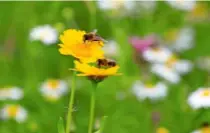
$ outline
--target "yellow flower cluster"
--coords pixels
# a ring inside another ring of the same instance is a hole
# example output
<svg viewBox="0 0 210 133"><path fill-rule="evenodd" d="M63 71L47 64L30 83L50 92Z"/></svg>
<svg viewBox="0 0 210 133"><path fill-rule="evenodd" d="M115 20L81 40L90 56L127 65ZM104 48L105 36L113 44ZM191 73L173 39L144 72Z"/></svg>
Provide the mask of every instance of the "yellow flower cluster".
<svg viewBox="0 0 210 133"><path fill-rule="evenodd" d="M97 60L100 59L104 59L104 53L102 49L103 45L103 41L98 40L98 41L84 40L84 35L88 34L84 31L77 30L73 29L69 29L69 30L64 31L63 35L60 36L60 41L61 39L62 44L59 44L60 47L59 52L64 55L70 55L74 57L75 57L76 60L74 61L75 65L75 67L76 68L72 69L81 73L77 75L80 76L88 76L89 78L91 77L103 79L105 77L113 75L117 75L117 70L118 72L119 67L118 65L106 67L107 68L101 68L97 65L93 66L89 64L97 63Z"/></svg>

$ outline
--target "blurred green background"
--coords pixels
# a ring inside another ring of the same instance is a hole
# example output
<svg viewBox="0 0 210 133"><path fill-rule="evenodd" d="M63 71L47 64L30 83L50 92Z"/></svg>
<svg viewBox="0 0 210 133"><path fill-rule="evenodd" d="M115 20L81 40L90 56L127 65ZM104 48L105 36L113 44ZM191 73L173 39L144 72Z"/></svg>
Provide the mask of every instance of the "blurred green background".
<svg viewBox="0 0 210 133"><path fill-rule="evenodd" d="M125 11L123 8L116 11L105 12L100 9L95 1L90 2L78 1L64 1L32 2L0 2L0 83L0 87L16 85L24 89L24 99L17 101L0 101L0 107L7 103L17 103L23 105L28 111L28 119L23 123L18 123L14 121L0 121L0 133L57 133L57 124L59 117L66 117L69 94L54 103L45 101L38 90L43 81L50 78L63 79L70 82L72 72L67 69L73 67L72 61L72 57L61 55L58 50L59 41L53 45L47 46L38 41L30 41L29 36L30 30L38 25L50 24L58 29L61 34L65 29L72 28L90 31L97 28L100 35L107 40L111 39L116 41L119 45L120 49L120 56L115 58L120 66L120 72L124 74L121 76L107 78L104 82L100 83L97 94L96 116L99 118L107 114L108 118L104 133L153 133L156 128L152 121L152 113L157 112L160 114L160 121L157 127L165 127L172 133L187 133L189 128L195 129L199 127L202 122L210 120L210 112L206 112L196 121L191 121L200 111L192 111L187 105L186 100L190 92L201 86L208 86L208 73L195 67L192 72L186 75L180 83L175 85L169 85L169 92L167 97L162 101L153 103L147 100L140 102L131 94L130 89L134 81L141 79L141 69L133 60L133 50L127 39L133 35L142 36L153 33L163 36L166 31L172 28L180 28L184 26L191 26L195 31L195 47L178 55L182 58L188 59L195 62L198 57L205 56L209 56L210 50L210 40L209 36L210 24L208 20L200 22L187 21L186 17L189 13L172 8L165 2L156 2L156 6L153 12L146 11L134 12L134 15L119 15ZM73 132L80 133L87 132L90 94L90 82L85 78L78 77L80 88L76 90L75 109L73 113L73 118L77 129ZM117 100L115 94L122 91L127 97L123 100ZM209 2L204 2L209 7ZM140 9L136 7L135 11Z"/></svg>

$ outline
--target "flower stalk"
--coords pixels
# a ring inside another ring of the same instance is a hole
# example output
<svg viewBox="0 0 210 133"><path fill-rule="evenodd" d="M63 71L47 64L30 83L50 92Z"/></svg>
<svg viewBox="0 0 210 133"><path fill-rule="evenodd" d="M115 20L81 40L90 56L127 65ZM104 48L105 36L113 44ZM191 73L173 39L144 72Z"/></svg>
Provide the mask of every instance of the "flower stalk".
<svg viewBox="0 0 210 133"><path fill-rule="evenodd" d="M71 87L71 93L69 101L69 105L67 118L66 127L66 133L70 133L70 130L72 118L73 106L74 102L75 90L76 82L75 84L76 80L76 71L73 72Z"/></svg>
<svg viewBox="0 0 210 133"><path fill-rule="evenodd" d="M91 93L93 94L91 94L90 109L90 117L89 122L88 133L92 133L93 126L94 120L95 105L96 97L96 92L97 84L99 83L95 82L92 82L93 87Z"/></svg>

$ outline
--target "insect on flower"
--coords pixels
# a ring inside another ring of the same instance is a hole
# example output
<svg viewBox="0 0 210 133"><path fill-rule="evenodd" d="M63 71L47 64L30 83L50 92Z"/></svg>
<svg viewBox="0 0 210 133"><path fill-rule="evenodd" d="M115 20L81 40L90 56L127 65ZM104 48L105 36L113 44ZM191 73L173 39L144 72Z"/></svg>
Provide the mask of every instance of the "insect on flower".
<svg viewBox="0 0 210 133"><path fill-rule="evenodd" d="M99 68L104 67L113 67L117 65L115 61L110 59L98 59L97 62L97 64Z"/></svg>
<svg viewBox="0 0 210 133"><path fill-rule="evenodd" d="M89 41L94 41L99 42L97 41L101 42L100 41L104 42L108 42L99 35L95 33L97 33L97 29L92 30L94 31L84 34L83 39L84 42Z"/></svg>
<svg viewBox="0 0 210 133"><path fill-rule="evenodd" d="M84 31L73 29L69 29L65 31L64 32L60 37L60 39L62 42L63 43L58 45L61 47L59 50L61 54L66 55L70 55L79 60L82 62L84 62L88 63L97 61L97 59L102 58L104 58L104 53L102 49L103 44L104 45L103 41L88 41L87 39L91 40L87 37L84 39L84 36L87 36L87 33ZM85 42L83 41L85 40Z"/></svg>
<svg viewBox="0 0 210 133"><path fill-rule="evenodd" d="M76 75L79 76L86 76L90 79L94 81L99 82L103 80L105 78L109 76L117 75L121 75L122 74L118 73L117 72L119 68L119 67L116 63L113 67L113 62L110 64L108 64L111 62L105 60L106 59L101 59L101 60L96 63L98 64L93 65L85 63L84 63L77 61L73 62L75 63L75 69L72 69L72 70L80 72L80 73ZM103 62L105 61L105 63ZM110 62L108 63L106 62Z"/></svg>

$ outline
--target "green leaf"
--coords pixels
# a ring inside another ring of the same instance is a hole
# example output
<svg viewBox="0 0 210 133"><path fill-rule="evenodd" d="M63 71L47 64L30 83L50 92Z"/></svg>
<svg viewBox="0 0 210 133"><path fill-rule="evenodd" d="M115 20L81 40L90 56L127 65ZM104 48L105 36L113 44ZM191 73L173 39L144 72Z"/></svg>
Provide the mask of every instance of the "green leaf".
<svg viewBox="0 0 210 133"><path fill-rule="evenodd" d="M61 116L58 122L58 133L65 133L64 127L63 122L64 124L63 119Z"/></svg>

